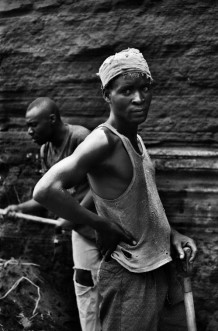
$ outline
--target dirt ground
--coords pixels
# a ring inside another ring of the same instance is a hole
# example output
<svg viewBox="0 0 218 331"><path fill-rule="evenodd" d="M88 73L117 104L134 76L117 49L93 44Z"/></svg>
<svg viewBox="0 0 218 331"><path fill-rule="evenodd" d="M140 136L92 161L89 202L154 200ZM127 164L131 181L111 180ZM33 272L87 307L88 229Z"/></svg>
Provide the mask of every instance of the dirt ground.
<svg viewBox="0 0 218 331"><path fill-rule="evenodd" d="M72 260L71 239L69 234L64 235L61 242L55 246L52 239L52 228L44 229L41 234L36 229L42 229L41 227L25 229L27 225L25 222L18 227L20 231L10 230L10 222L1 228L0 245L1 249L0 258L0 331L18 331L22 330L35 331L81 331L73 286L73 264ZM36 233L31 236L31 231ZM44 237L47 241L42 241ZM27 236L24 235L27 230Z"/></svg>

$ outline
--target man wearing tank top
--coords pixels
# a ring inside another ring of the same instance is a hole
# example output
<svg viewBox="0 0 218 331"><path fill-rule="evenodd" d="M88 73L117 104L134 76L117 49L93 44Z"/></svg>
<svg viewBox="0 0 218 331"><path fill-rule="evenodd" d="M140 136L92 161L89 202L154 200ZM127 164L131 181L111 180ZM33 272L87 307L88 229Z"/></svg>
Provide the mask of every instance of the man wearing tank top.
<svg viewBox="0 0 218 331"><path fill-rule="evenodd" d="M155 183L154 168L141 138L137 133L138 125L146 120L152 96L152 77L146 61L138 49L127 49L107 58L99 69L99 75L102 85L103 95L110 108L110 114L107 121L94 130L76 150L71 156L52 167L36 186L33 195L36 200L68 221L65 226L71 226L76 223L89 225L97 231L103 255L98 275L98 286L102 299L100 314L102 331L172 331L187 330L185 319L185 313L179 282L175 279L172 266L171 247L175 249L181 259L184 259L184 247L189 246L192 252L190 262L195 259L197 249L193 240L171 228L164 211ZM67 193L67 189L78 184L87 174L98 215L84 209Z"/></svg>

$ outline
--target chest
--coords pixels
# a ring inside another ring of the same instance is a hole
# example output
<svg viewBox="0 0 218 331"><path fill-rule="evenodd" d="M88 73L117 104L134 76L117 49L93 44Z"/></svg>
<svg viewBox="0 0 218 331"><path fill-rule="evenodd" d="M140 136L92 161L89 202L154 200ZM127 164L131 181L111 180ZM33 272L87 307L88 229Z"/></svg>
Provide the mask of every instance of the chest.
<svg viewBox="0 0 218 331"><path fill-rule="evenodd" d="M127 152L127 149L120 140L116 145L116 146L110 154L96 167L91 172L89 177L91 185L95 193L103 198L108 199L115 199L121 195L127 188L130 184L133 178L135 163L136 159L141 157L136 155L137 153L133 151L130 157L131 153Z"/></svg>

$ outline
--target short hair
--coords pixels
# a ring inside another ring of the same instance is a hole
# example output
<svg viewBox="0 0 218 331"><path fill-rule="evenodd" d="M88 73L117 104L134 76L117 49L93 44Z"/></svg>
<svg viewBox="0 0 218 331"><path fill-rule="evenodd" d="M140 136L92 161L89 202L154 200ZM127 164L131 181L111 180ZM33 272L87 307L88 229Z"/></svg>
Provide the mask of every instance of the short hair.
<svg viewBox="0 0 218 331"><path fill-rule="evenodd" d="M51 99L48 97L40 97L36 99L31 103L30 103L27 109L26 113L28 112L35 107L36 107L42 110L45 109L51 114L55 114L57 119L60 120L60 114L59 109L55 102Z"/></svg>

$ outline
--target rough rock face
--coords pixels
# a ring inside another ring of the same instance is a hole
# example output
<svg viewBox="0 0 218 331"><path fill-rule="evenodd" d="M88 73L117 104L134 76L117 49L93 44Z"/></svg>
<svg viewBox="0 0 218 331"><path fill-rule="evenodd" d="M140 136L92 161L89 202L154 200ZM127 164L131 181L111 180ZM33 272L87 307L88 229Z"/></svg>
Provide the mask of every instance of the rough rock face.
<svg viewBox="0 0 218 331"><path fill-rule="evenodd" d="M218 113L215 107L217 84L217 40L216 20L218 12L218 6L215 0L152 0L103 0L99 1L91 0L0 0L0 147L1 151L0 160L0 207L26 199L31 196L32 187L39 177L37 155L37 150L26 134L24 116L27 105L38 96L48 96L54 99L60 107L62 116L69 122L83 125L92 129L106 118L108 109L101 96L100 86L96 73L103 60L113 53L127 47L135 47L141 50L148 62L155 81L152 104L147 121L140 128L140 132L149 149L156 166L158 187L167 213L174 226L195 238L199 248L199 254L194 273L194 289L198 326L199 331L216 331L218 326L217 263L217 215L218 165L217 161L218 131ZM13 237L19 237L23 232L30 231L32 225L28 224L10 230L11 244L10 250L5 249L1 256L10 258L14 247ZM14 252L14 257L30 256L23 240ZM7 227L4 222L2 240L8 236ZM40 254L43 260L47 258L41 249Z"/></svg>

